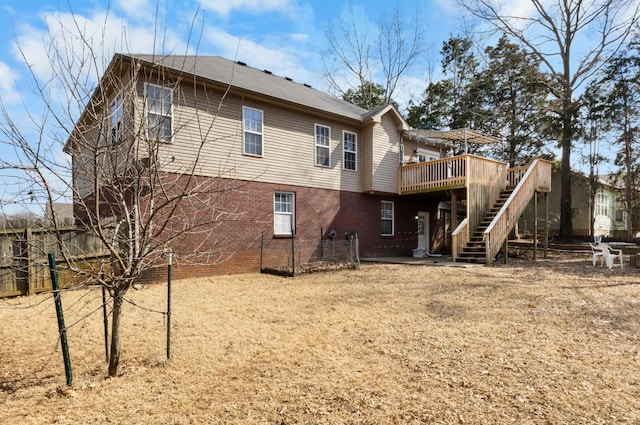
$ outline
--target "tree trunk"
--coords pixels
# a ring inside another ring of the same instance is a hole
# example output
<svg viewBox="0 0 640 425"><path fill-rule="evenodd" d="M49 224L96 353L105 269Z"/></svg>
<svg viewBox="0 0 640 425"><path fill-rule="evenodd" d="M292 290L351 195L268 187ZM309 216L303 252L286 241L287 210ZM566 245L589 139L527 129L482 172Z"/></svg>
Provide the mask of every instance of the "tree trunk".
<svg viewBox="0 0 640 425"><path fill-rule="evenodd" d="M564 105L563 110L562 149L561 170L561 190L560 213L560 222L559 237L562 242L571 242L573 239L572 214L571 187L571 170L570 157L572 145L572 106Z"/></svg>
<svg viewBox="0 0 640 425"><path fill-rule="evenodd" d="M118 290L114 291L112 318L112 326L109 363L108 372L108 376L112 377L116 375L118 370L120 353L121 351L121 319L123 303L123 293Z"/></svg>

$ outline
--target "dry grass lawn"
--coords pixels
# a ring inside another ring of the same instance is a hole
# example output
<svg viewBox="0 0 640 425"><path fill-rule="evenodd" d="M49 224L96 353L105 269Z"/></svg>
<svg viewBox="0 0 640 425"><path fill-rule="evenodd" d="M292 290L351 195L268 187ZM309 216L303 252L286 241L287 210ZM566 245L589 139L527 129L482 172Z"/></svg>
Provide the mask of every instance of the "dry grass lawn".
<svg viewBox="0 0 640 425"><path fill-rule="evenodd" d="M126 305L121 376L106 379L100 291L91 288L62 294L74 374L73 388L67 389L57 335L54 304L49 294L0 301L0 424L424 424L583 424L640 423L640 268L610 269L590 266L589 254L551 253L549 260L512 260L506 266L463 268L401 265L363 265L360 269L283 278L259 274L173 281L172 360L166 361L166 332L164 316L147 310L166 310L166 284L151 285L127 295L138 306Z"/></svg>

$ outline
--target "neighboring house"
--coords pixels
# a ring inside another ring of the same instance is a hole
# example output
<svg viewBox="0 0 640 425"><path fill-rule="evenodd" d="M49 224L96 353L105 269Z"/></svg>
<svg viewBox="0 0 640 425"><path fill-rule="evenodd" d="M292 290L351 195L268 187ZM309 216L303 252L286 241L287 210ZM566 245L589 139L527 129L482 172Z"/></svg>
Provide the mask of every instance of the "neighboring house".
<svg viewBox="0 0 640 425"><path fill-rule="evenodd" d="M496 141L471 130L437 131L412 130L394 106L388 105L370 112L306 85L222 57L129 55L118 54L113 59L100 85L103 101L93 101L109 111L106 123L96 123L95 105L87 108L65 150L73 155L76 199L90 199L95 181L89 173L80 171L84 154L80 139L90 136L117 150L123 138L137 139L145 134L144 127L153 128L157 138L163 142L154 156L162 159L162 173L179 175L189 170L198 151L203 156L195 171L201 178L244 182L241 189L230 193L226 201L251 214L242 222L222 223L216 232L238 242L223 262L202 272L258 271L260 263L260 246L254 242L261 237L286 241L294 230L297 239L342 238L354 232L358 235L361 257L411 255L413 248L423 247L430 252L452 251L459 254L507 185L513 186L525 175L531 182L517 195L529 199L535 191L549 191L546 163L539 163L531 173L510 173L506 164L470 155L453 155L464 144ZM502 234L485 238L491 252L481 253L488 258L493 256L506 236ZM132 149L127 155L148 162L150 157L141 150ZM134 99L123 98L122 87L135 87ZM81 219L87 213L76 207L76 215ZM203 139L204 149L197 151Z"/></svg>
<svg viewBox="0 0 640 425"><path fill-rule="evenodd" d="M601 236L608 238L626 238L626 215L624 201L624 189L614 182L613 175L600 175L597 179L595 197L592 204L590 197L590 180L588 176L578 171L572 171L571 179L572 191L572 220L574 236L587 239L593 236ZM560 214L561 176L559 167L554 167L552 174L552 189L549 199L549 231L552 236L557 236L559 232ZM526 234L533 232L533 207L529 206L521 218L519 225L519 231ZM593 216L593 235L591 231L591 220ZM637 217L633 225L637 225Z"/></svg>

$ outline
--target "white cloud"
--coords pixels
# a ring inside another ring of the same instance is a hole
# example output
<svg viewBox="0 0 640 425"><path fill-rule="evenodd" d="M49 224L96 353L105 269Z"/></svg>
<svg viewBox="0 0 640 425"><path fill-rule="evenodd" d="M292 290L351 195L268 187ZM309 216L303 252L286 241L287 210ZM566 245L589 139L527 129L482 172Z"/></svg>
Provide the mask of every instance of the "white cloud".
<svg viewBox="0 0 640 425"><path fill-rule="evenodd" d="M433 0L434 4L447 14L452 16L461 14L459 13L461 8L457 2L449 0Z"/></svg>
<svg viewBox="0 0 640 425"><path fill-rule="evenodd" d="M214 28L206 31L208 41L220 52L219 54L227 58L240 60L254 67L266 69L276 72L290 67L297 62L295 56L281 49L276 49L267 47L250 40L232 35L219 28Z"/></svg>
<svg viewBox="0 0 640 425"><path fill-rule="evenodd" d="M0 98L5 105L19 101L20 96L16 90L17 73L8 65L4 62L0 61Z"/></svg>
<svg viewBox="0 0 640 425"><path fill-rule="evenodd" d="M297 9L295 0L222 0L203 0L201 4L203 8L213 11L222 16L226 17L231 13L237 11L245 12L254 14L258 14L266 12L278 12L287 16Z"/></svg>
<svg viewBox="0 0 640 425"><path fill-rule="evenodd" d="M27 25L20 26L13 49L14 57L18 60L25 61L39 81L49 81L54 71L51 61L65 68L56 70L96 82L115 52L146 52L159 51L177 53L187 53L187 45L172 28L156 29L154 22L140 15L143 22L135 22L104 11L94 11L87 15L64 13L42 15L42 27ZM129 0L135 3L141 0Z"/></svg>
<svg viewBox="0 0 640 425"><path fill-rule="evenodd" d="M150 14L147 16L153 18L154 13L156 6L148 0L117 0L116 6L123 11L125 15L140 20L144 20L146 16L145 15L145 11Z"/></svg>
<svg viewBox="0 0 640 425"><path fill-rule="evenodd" d="M230 59L242 61L255 68L268 70L277 75L289 77L298 82L309 84L316 87L321 83L325 83L324 79L319 79L319 75L309 70L310 61L316 56L312 52L308 54L303 51L291 47L292 43L273 44L277 47L268 47L251 40L230 34L222 29L217 28L207 28L205 32L207 41L211 44L213 53Z"/></svg>

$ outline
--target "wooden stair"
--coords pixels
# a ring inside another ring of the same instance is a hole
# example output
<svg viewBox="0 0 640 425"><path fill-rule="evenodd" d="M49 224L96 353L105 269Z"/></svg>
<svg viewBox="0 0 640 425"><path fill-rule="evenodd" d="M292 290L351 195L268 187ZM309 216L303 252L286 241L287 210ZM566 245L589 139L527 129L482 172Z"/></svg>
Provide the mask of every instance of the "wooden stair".
<svg viewBox="0 0 640 425"><path fill-rule="evenodd" d="M478 226L474 233L470 235L469 240L463 250L459 255L457 260L472 263L486 263L486 247L484 241L484 233L493 220L505 204L515 189L512 187L501 191L500 196L491 209L487 212Z"/></svg>

